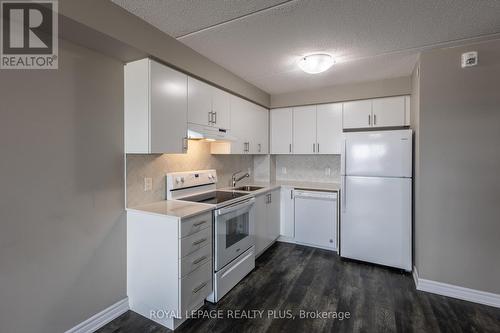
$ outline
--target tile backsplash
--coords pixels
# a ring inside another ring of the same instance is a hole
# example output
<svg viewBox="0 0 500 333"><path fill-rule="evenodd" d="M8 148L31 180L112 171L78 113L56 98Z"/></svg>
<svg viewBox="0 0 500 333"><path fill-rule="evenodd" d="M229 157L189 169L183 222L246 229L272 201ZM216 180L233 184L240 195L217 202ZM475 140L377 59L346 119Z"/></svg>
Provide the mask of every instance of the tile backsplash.
<svg viewBox="0 0 500 333"><path fill-rule="evenodd" d="M250 171L251 177L243 179L240 184L251 183L253 180L253 173L254 163L252 155L214 155L210 154L210 143L190 140L187 154L155 154L151 155L135 154L127 154L126 159L127 201L127 207L131 207L147 203L163 200L165 199L165 173L172 172L211 169L216 169L218 177L218 187L228 187L230 183L232 173L241 170L244 172ZM150 191L144 191L144 177L152 178L154 188Z"/></svg>
<svg viewBox="0 0 500 333"><path fill-rule="evenodd" d="M212 169L216 169L218 177L218 187L229 187L232 173L236 171L250 172L251 177L243 180L238 184L248 184L254 181L272 181L276 180L293 181L304 181L336 183L340 182L340 155L211 155L210 150L210 143L201 141L194 141L190 140L187 154L126 154L126 179L127 207L132 207L165 199L165 174L171 172ZM145 177L152 178L152 191L144 191L144 181Z"/></svg>
<svg viewBox="0 0 500 333"><path fill-rule="evenodd" d="M317 182L340 183L340 167L341 155L275 155L276 160L275 164L276 168L276 180L291 181L306 181Z"/></svg>

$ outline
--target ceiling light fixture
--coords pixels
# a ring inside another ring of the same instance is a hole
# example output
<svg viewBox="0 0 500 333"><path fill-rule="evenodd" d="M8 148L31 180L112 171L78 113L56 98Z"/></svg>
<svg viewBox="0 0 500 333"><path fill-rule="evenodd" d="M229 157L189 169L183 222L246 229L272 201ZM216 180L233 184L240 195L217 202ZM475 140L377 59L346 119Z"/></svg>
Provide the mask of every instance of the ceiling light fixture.
<svg viewBox="0 0 500 333"><path fill-rule="evenodd" d="M317 54L313 54L301 57L298 62L298 66L305 72L311 74L317 74L325 71L329 69L335 62L335 61L331 55L323 53L319 53Z"/></svg>

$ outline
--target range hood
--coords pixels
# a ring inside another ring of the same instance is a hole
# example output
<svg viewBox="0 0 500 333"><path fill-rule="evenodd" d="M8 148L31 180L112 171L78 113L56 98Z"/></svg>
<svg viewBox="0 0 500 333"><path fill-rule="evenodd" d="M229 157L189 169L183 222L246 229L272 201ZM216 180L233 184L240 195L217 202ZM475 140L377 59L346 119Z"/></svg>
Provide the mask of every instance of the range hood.
<svg viewBox="0 0 500 333"><path fill-rule="evenodd" d="M235 141L235 139L230 136L230 131L225 129L221 129L216 127L204 126L192 123L188 123L188 139L200 140L215 141Z"/></svg>

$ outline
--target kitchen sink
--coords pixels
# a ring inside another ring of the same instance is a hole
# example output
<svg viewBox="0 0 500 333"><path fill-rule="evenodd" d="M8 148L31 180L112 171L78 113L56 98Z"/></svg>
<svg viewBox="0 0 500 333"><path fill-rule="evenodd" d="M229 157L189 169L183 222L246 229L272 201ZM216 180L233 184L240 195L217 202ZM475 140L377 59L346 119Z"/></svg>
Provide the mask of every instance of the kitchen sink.
<svg viewBox="0 0 500 333"><path fill-rule="evenodd" d="M257 186L241 186L239 187L233 188L233 190L242 191L250 192L259 190L265 187Z"/></svg>

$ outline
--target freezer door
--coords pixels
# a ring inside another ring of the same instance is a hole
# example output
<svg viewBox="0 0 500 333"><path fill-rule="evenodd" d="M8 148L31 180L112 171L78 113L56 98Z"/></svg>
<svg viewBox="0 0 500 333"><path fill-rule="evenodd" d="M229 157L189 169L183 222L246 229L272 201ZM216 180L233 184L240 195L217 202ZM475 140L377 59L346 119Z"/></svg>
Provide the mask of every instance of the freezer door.
<svg viewBox="0 0 500 333"><path fill-rule="evenodd" d="M398 130L394 131L358 132L344 133L345 141L345 146L343 147L342 166L342 173L349 176L399 177L412 177L412 134L411 130Z"/></svg>
<svg viewBox="0 0 500 333"><path fill-rule="evenodd" d="M401 178L355 177L343 177L340 236L340 256L399 268L411 271L411 260L411 179Z"/></svg>

